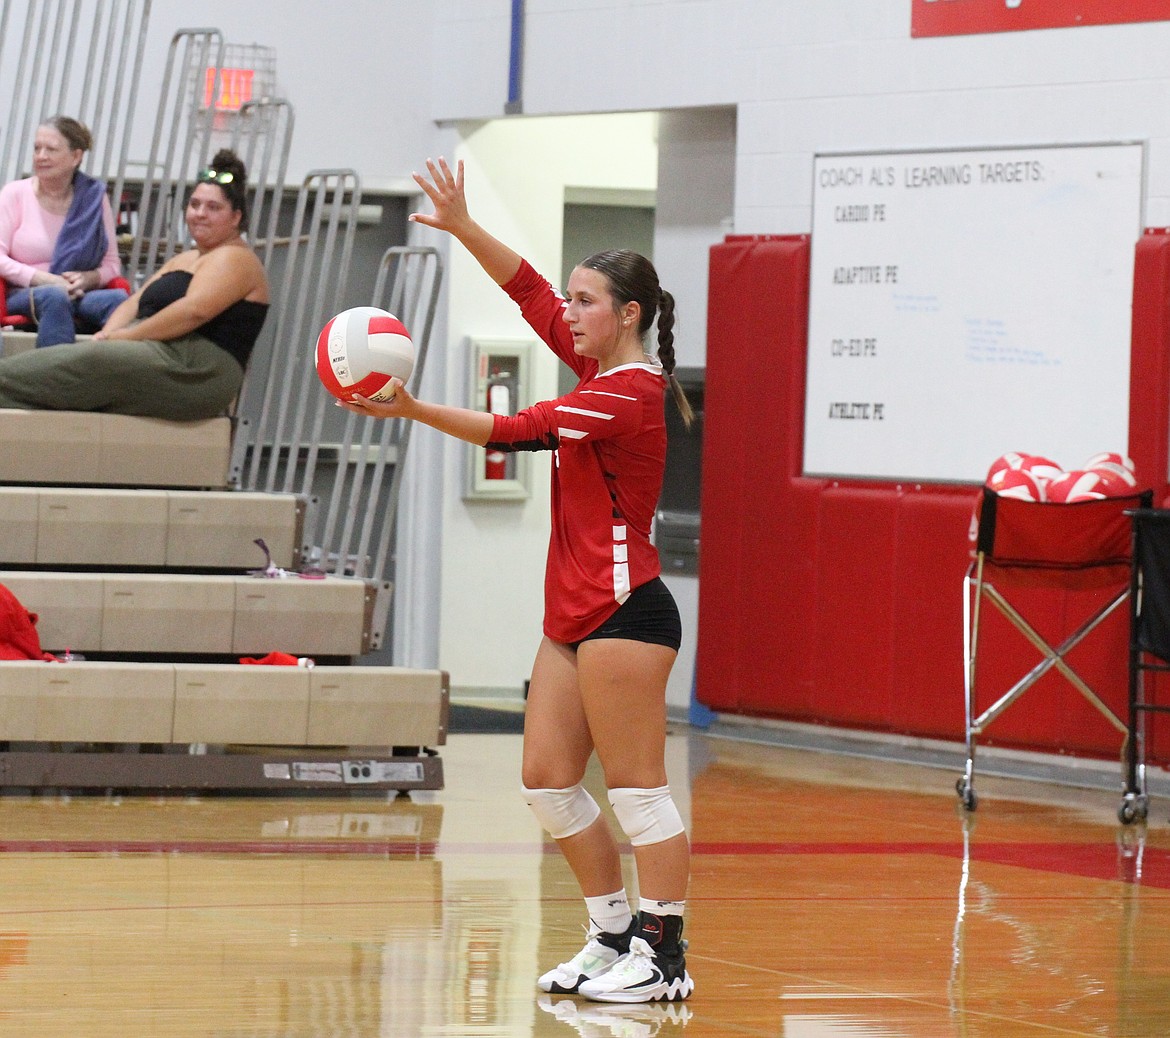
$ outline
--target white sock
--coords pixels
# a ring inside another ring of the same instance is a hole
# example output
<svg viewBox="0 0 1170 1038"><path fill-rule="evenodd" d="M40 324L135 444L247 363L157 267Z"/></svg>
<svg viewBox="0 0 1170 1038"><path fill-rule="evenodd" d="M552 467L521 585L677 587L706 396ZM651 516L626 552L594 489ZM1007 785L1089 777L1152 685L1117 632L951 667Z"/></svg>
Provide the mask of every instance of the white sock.
<svg viewBox="0 0 1170 1038"><path fill-rule="evenodd" d="M686 902L682 900L675 901L671 900L654 900L642 897L639 902L639 911L659 916L683 916Z"/></svg>
<svg viewBox="0 0 1170 1038"><path fill-rule="evenodd" d="M611 894L584 898L590 920L603 931L616 934L624 933L629 927L632 920L632 915L625 889L621 889Z"/></svg>

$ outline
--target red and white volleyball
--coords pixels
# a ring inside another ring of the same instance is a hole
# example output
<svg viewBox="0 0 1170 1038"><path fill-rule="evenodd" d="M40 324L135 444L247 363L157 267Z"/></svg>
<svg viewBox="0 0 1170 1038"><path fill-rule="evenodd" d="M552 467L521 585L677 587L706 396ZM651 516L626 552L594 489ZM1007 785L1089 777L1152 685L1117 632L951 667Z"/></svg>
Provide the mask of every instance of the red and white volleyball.
<svg viewBox="0 0 1170 1038"><path fill-rule="evenodd" d="M1017 452L1008 452L996 460L989 469L987 483L990 487L997 477L1005 471L1027 471L1042 484L1048 480L1061 474L1063 470L1056 462L1042 456Z"/></svg>
<svg viewBox="0 0 1170 1038"><path fill-rule="evenodd" d="M1129 458L1119 454L1106 452L1094 455L1082 466L1085 470L1094 471L1105 477L1108 486L1107 493L1111 496L1123 495L1132 491L1138 486L1133 463Z"/></svg>
<svg viewBox="0 0 1170 1038"><path fill-rule="evenodd" d="M1111 467L1121 467L1128 471L1131 475L1135 473L1135 467L1133 461L1126 456L1113 452L1100 452L1087 459L1080 467L1084 470L1094 469L1105 465Z"/></svg>
<svg viewBox="0 0 1170 1038"><path fill-rule="evenodd" d="M1047 457L1036 455L1027 455L1022 469L1031 473L1035 478L1044 483L1061 475L1064 471L1060 465Z"/></svg>
<svg viewBox="0 0 1170 1038"><path fill-rule="evenodd" d="M998 496L1037 502L1045 501L1045 492L1043 484L1026 469L999 469L989 480L987 484Z"/></svg>
<svg viewBox="0 0 1170 1038"><path fill-rule="evenodd" d="M1048 501L1064 503L1101 499L1107 496L1102 476L1098 473L1090 470L1072 470L1049 482L1046 489Z"/></svg>
<svg viewBox="0 0 1170 1038"><path fill-rule="evenodd" d="M1133 474L1123 468L1117 469L1105 466L1101 466L1090 470L1101 478L1100 489L1106 497L1119 497L1135 494L1136 480Z"/></svg>
<svg viewBox="0 0 1170 1038"><path fill-rule="evenodd" d="M993 462L989 468L985 482L989 487L1004 472L1008 471L1021 470L1026 455L1015 452L1009 452L1002 455Z"/></svg>
<svg viewBox="0 0 1170 1038"><path fill-rule="evenodd" d="M387 389L391 378L396 377L406 382L412 373L415 359L413 343L405 326L392 313L370 306L360 306L343 311L332 318L321 331L316 344L316 368L322 384L334 397L347 402L355 394L377 401L390 401L394 394Z"/></svg>

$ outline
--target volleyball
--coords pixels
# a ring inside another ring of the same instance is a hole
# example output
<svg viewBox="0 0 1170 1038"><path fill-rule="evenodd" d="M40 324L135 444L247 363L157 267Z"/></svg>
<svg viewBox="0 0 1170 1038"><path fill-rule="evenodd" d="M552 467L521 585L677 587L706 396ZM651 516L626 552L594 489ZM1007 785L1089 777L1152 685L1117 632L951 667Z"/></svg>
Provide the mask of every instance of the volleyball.
<svg viewBox="0 0 1170 1038"><path fill-rule="evenodd" d="M1024 471L1033 476L1041 485L1051 479L1062 474L1062 468L1055 462L1042 456L1017 452L1008 452L996 460L989 469L986 485L993 486L1005 471Z"/></svg>
<svg viewBox="0 0 1170 1038"><path fill-rule="evenodd" d="M1026 469L1001 469L992 475L987 484L998 496L1036 502L1045 501L1044 485Z"/></svg>
<svg viewBox="0 0 1170 1038"><path fill-rule="evenodd" d="M340 400L349 402L355 393L374 401L390 401L394 395L387 387L391 378L396 377L406 382L412 373L415 359L413 343L405 326L392 313L370 306L360 306L345 310L332 318L321 331L316 344L316 366L319 378L327 391Z"/></svg>
<svg viewBox="0 0 1170 1038"><path fill-rule="evenodd" d="M1093 455L1082 464L1081 468L1085 470L1094 469L1103 466L1125 468L1131 475L1136 471L1133 461L1126 456L1113 452L1102 452Z"/></svg>
<svg viewBox="0 0 1170 1038"><path fill-rule="evenodd" d="M1097 473L1103 477L1108 496L1120 496L1132 491L1137 485L1134 463L1129 458L1119 454L1106 452L1094 455L1084 463L1083 468Z"/></svg>
<svg viewBox="0 0 1170 1038"><path fill-rule="evenodd" d="M1106 494L1102 476L1092 470L1072 470L1047 483L1047 495L1049 502L1068 503L1105 498Z"/></svg>
<svg viewBox="0 0 1170 1038"><path fill-rule="evenodd" d="M1008 452L995 460L989 468L986 479L987 486L992 486L995 482L1004 472L1020 470L1023 466L1026 455L1016 452Z"/></svg>
<svg viewBox="0 0 1170 1038"><path fill-rule="evenodd" d="M1100 466L1090 470L1100 478L1098 489L1107 497L1119 497L1133 495L1136 489L1136 480L1133 474L1123 468L1115 469L1108 466Z"/></svg>
<svg viewBox="0 0 1170 1038"><path fill-rule="evenodd" d="M1052 479L1056 478L1063 473L1062 467L1056 462L1044 456L1028 455L1023 468L1042 483L1046 483Z"/></svg>

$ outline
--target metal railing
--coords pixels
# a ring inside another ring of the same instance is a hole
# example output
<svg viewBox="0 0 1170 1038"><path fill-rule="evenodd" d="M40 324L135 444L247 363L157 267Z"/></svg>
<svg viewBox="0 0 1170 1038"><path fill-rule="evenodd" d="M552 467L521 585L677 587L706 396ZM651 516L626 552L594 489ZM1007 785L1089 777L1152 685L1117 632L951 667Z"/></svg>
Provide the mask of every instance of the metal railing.
<svg viewBox="0 0 1170 1038"><path fill-rule="evenodd" d="M199 166L205 166L215 108L201 106L191 95L187 85L200 70L220 67L224 48L222 33L215 28L184 29L174 34L170 44L150 150L143 169L137 207L137 221L129 254L128 273L138 284L180 250L186 189Z"/></svg>
<svg viewBox="0 0 1170 1038"><path fill-rule="evenodd" d="M0 4L0 96L9 96L8 114L0 129L0 184L30 173L33 142L37 126L46 118L59 113L77 118L91 129L95 143L84 159L84 170L112 185L112 198L118 200L129 150L151 4L149 0L41 0L19 3L3 0Z"/></svg>
<svg viewBox="0 0 1170 1038"><path fill-rule="evenodd" d="M233 449L232 484L243 490L300 494L310 500L301 555L301 568L372 581L376 587L372 648L379 649L386 630L393 589L393 544L400 488L411 422L371 420L337 408L316 377L314 349L320 329L342 307L361 195L359 181L353 171L325 170L309 174L299 192L282 285L275 308L277 320L273 344L266 358L256 357L248 372ZM411 332L416 354L410 385L416 388L424 370L442 279L441 255L433 248L394 246L381 259L371 304L394 312Z"/></svg>

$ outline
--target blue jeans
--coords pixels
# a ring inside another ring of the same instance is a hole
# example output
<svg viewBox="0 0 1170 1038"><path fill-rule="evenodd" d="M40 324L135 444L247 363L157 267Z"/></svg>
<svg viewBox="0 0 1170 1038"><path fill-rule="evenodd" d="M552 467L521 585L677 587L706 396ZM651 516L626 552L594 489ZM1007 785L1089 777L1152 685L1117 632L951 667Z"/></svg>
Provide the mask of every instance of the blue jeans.
<svg viewBox="0 0 1170 1038"><path fill-rule="evenodd" d="M91 332L100 329L118 305L128 297L123 289L99 289L88 292L78 299L71 299L65 290L57 286L40 286L30 289L15 289L9 292L6 302L8 313L16 315L33 316L37 323L37 347L75 342L77 328Z"/></svg>

